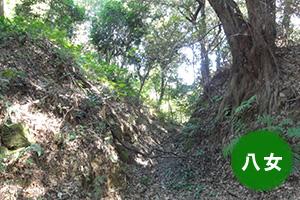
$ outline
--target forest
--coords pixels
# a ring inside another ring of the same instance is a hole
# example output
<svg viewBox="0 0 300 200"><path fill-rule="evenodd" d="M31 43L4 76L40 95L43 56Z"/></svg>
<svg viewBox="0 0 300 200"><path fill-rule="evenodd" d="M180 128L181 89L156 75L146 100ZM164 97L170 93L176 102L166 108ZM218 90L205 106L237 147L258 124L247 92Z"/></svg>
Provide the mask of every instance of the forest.
<svg viewBox="0 0 300 200"><path fill-rule="evenodd" d="M300 0L0 0L0 200L196 200L288 200L300 200Z"/></svg>

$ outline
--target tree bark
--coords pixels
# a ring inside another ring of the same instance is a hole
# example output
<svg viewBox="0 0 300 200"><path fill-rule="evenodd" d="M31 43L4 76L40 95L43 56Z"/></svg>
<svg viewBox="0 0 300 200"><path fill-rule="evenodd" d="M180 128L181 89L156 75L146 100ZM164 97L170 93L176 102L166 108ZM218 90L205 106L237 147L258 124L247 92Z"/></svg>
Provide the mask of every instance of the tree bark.
<svg viewBox="0 0 300 200"><path fill-rule="evenodd" d="M216 53L216 69L219 70L221 69L221 49L220 44L217 48Z"/></svg>
<svg viewBox="0 0 300 200"><path fill-rule="evenodd" d="M4 17L4 0L0 0L0 17Z"/></svg>
<svg viewBox="0 0 300 200"><path fill-rule="evenodd" d="M140 98L142 91L145 85L146 81L148 78L152 69L152 67L148 66L146 70L146 73L143 75L142 76L141 69L142 67L139 65L137 69L137 73L140 81L140 87L138 93L138 97Z"/></svg>
<svg viewBox="0 0 300 200"><path fill-rule="evenodd" d="M203 87L206 87L209 82L210 78L209 59L206 44L207 46L207 40L204 38L202 38L200 42L201 48L201 65L200 72L201 70L202 81ZM205 34L207 31L206 19L205 6L205 2L204 0L201 10L201 29L203 34Z"/></svg>
<svg viewBox="0 0 300 200"><path fill-rule="evenodd" d="M257 97L259 108L259 112L263 113L265 112L269 113L275 111L277 106L277 88L275 83L278 73L276 62L274 55L276 31L275 26L275 0L246 0L246 4L250 23L246 22L236 2L232 0L208 0L222 23L224 31L230 47L233 59L233 62L231 70L231 78L228 91L219 109L219 114L223 113L224 109L227 107L234 109L235 107L239 106L241 102L250 98L251 96L256 95Z"/></svg>
<svg viewBox="0 0 300 200"><path fill-rule="evenodd" d="M163 98L164 98L165 90L166 81L165 78L165 74L164 69L161 69L161 74L160 89L160 93L158 101L158 108L161 106Z"/></svg>
<svg viewBox="0 0 300 200"><path fill-rule="evenodd" d="M142 77L144 78L140 79L140 87L138 92L138 96L140 99L141 95L142 92L147 78L146 77Z"/></svg>

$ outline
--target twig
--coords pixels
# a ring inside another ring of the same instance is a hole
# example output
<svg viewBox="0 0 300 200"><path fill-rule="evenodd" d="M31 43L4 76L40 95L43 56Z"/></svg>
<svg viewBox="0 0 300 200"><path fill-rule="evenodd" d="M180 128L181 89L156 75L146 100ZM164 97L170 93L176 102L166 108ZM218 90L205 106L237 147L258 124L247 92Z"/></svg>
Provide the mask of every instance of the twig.
<svg viewBox="0 0 300 200"><path fill-rule="evenodd" d="M227 190L224 188L229 195L230 193L230 195L239 199L243 199L237 195L229 190Z"/></svg>
<svg viewBox="0 0 300 200"><path fill-rule="evenodd" d="M297 97L292 99L287 100L287 102L290 102L295 101L300 99L300 96Z"/></svg>

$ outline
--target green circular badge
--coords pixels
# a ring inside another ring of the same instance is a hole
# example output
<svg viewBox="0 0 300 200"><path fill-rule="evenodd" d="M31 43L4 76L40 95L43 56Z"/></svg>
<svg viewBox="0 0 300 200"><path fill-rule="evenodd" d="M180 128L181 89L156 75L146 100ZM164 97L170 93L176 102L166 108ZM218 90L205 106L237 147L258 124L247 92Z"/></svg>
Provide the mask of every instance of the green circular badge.
<svg viewBox="0 0 300 200"><path fill-rule="evenodd" d="M276 133L262 130L249 133L239 139L233 150L231 160L232 169L234 174L239 181L244 185L251 189L263 191L272 189L278 186L283 183L285 179L289 176L292 168L292 153L290 148L288 144Z"/></svg>

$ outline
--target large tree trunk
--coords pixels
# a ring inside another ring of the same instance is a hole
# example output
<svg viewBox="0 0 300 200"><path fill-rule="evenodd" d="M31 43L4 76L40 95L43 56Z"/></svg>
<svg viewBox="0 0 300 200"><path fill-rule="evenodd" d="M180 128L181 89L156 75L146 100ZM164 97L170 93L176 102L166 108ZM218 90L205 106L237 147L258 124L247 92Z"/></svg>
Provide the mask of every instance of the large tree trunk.
<svg viewBox="0 0 300 200"><path fill-rule="evenodd" d="M201 48L201 68L200 68L202 79L202 83L203 87L206 87L210 79L210 78L209 59L206 44L207 46L207 40L206 38L202 38L200 42ZM203 35L207 32L206 16L205 9L205 1L203 1L203 3L201 11L201 28Z"/></svg>
<svg viewBox="0 0 300 200"><path fill-rule="evenodd" d="M4 17L4 0L0 0L0 17Z"/></svg>
<svg viewBox="0 0 300 200"><path fill-rule="evenodd" d="M237 4L232 0L208 0L217 14L221 22L229 44L230 46L233 59L229 89L220 107L219 114L221 114L226 106L234 108L239 105L243 101L256 94L259 105L259 110L261 113L265 112L269 113L275 111L277 106L277 87L274 82L277 78L278 71L275 58L273 53L275 46L276 29L275 28L275 0L246 0L246 2L249 18L249 23L245 21L243 16Z"/></svg>

